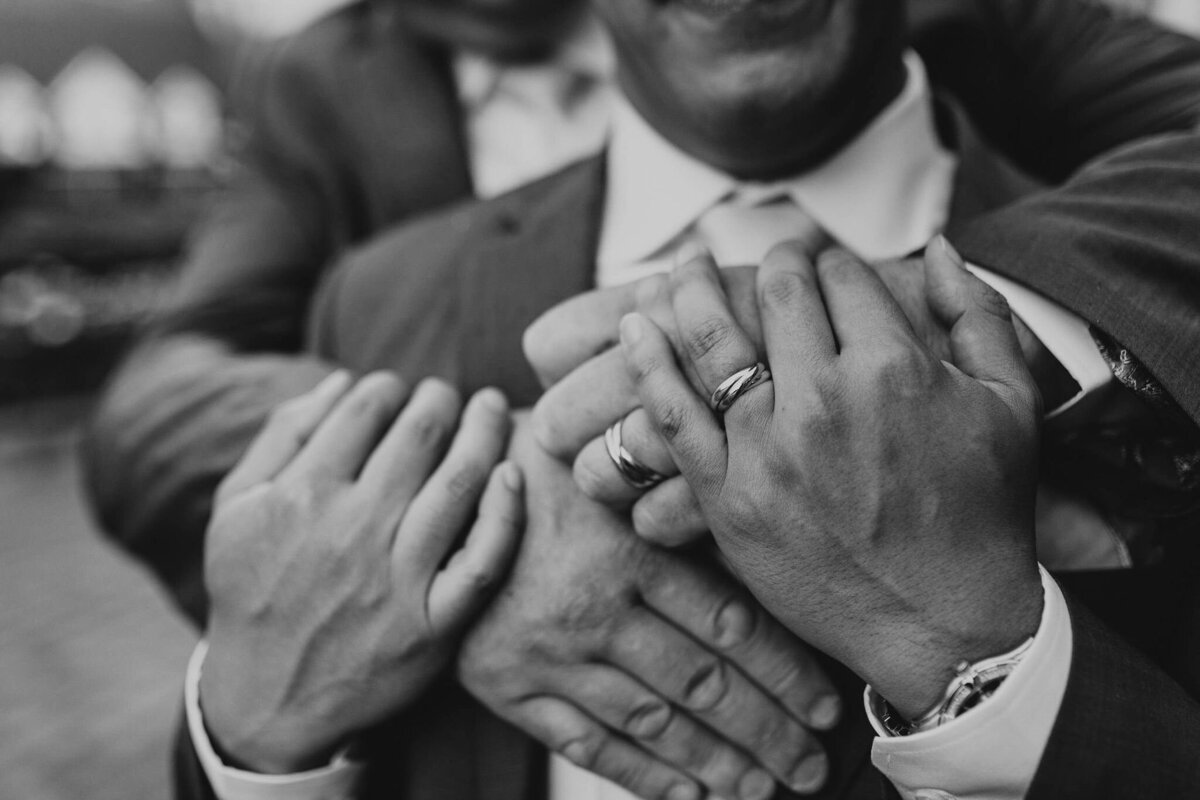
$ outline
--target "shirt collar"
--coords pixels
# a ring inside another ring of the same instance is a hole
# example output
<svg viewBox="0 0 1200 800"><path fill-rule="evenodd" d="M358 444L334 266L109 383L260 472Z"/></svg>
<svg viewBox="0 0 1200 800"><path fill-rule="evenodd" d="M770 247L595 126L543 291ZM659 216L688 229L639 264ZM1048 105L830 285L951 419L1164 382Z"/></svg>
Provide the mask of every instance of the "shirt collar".
<svg viewBox="0 0 1200 800"><path fill-rule="evenodd" d="M768 194L786 193L836 240L868 260L898 257L920 248L943 227L948 214L956 160L940 143L934 124L931 91L921 59L911 51L904 56L909 79L900 95L855 139L825 163L804 174L770 184L744 184L678 149L649 126L624 98L617 101L608 153L605 213L598 258L601 269L634 264L650 259L680 237L704 212L737 190Z"/></svg>

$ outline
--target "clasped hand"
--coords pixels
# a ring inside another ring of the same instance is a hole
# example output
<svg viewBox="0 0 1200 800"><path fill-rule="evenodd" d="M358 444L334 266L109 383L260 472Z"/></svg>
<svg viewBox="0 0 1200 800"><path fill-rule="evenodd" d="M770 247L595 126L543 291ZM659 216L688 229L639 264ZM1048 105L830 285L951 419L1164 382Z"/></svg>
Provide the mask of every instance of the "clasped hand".
<svg viewBox="0 0 1200 800"><path fill-rule="evenodd" d="M712 259L698 253L678 266L670 282L677 346L647 317L632 313L620 323L621 349L645 414L698 499L704 519L731 566L763 605L797 635L850 666L902 711L915 717L933 705L960 659L974 660L1006 651L1038 629L1042 595L1034 552L1033 520L1040 399L1026 367L1004 299L969 274L948 244L939 239L926 254L924 273L929 307L948 333L949 363L925 345L877 274L848 253L831 250L814 263L800 246L781 246L764 261L755 281L764 353L735 317ZM704 400L723 379L763 355L775 378L741 395L720 421Z"/></svg>

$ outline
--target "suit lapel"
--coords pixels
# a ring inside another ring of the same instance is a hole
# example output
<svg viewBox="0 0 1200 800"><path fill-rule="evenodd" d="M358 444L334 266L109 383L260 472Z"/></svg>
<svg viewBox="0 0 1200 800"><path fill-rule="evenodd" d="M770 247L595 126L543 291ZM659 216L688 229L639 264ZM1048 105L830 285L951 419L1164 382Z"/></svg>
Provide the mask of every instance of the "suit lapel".
<svg viewBox="0 0 1200 800"><path fill-rule="evenodd" d="M552 305L592 288L604 186L604 159L598 155L510 196L511 201L491 204L482 245L473 248L461 273L462 320L461 371L467 391L491 385L505 388L514 406L530 405L542 391L521 350L521 336L529 324Z"/></svg>

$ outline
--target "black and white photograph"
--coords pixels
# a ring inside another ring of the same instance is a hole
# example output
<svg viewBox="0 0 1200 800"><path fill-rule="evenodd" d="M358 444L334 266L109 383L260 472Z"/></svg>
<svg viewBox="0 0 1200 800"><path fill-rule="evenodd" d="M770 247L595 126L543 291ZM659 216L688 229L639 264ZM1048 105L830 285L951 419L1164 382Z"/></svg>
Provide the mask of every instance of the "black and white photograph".
<svg viewBox="0 0 1200 800"><path fill-rule="evenodd" d="M1181 800L1200 797L1200 0L0 0L0 800Z"/></svg>

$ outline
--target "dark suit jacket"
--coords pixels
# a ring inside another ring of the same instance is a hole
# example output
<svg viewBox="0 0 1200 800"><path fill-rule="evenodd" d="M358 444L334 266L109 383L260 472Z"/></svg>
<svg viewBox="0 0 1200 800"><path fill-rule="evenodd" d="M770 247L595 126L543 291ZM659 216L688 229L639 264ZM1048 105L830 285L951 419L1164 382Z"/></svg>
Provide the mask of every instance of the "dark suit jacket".
<svg viewBox="0 0 1200 800"><path fill-rule="evenodd" d="M521 331L549 305L590 288L603 198L603 159L597 158L492 202L467 204L381 237L346 260L320 292L312 317L314 346L320 354L358 370L391 369L412 377L439 375L468 391L492 384L505 390L517 405L533 401L541 391L520 350ZM1193 607L1193 564L1189 549L1163 569L1065 578L1067 585L1141 648L1141 654L1076 603L1074 609L1077 644L1068 695L1031 796L1040 798L1147 797L1180 796L1200 785L1200 765L1192 755L1200 740L1200 709L1179 682L1194 685L1200 671L1177 652L1200 645L1200 623L1182 624L1169 610ZM1153 141L1090 167L1057 197L1031 196L1012 207L1013 198L1030 190L1029 184L986 149L965 119L951 111L941 115L962 159L951 223L969 253L978 253L976 237L989 230L989 209L1010 205L1002 219L1042 244L1040 262L1014 275L1075 309L1098 303L1113 289L1106 276L1126 258L1122 247L1107 247L1153 225L1159 213L1179 220L1200 195L1200 183L1176 196L1151 179L1128 195L1139 198L1119 219L1097 229L1046 211L1061 204L1096 202L1094 189L1143 160L1200 158L1200 136ZM834 745L842 780L828 796L869 797L880 791L864 759L871 737L865 726L852 724ZM1145 277L1200 269L1200 231L1176 232L1176 249ZM1189 354L1175 362L1184 371L1200 365L1200 331L1179 330ZM1055 292L1061 268L1094 276L1065 295ZM1146 287L1123 299L1149 313L1157 305L1156 290ZM985 252L994 263L1005 264L1010 251L1000 248ZM1094 243L1089 249L1064 246L1082 237ZM1200 181L1199 166L1192 168L1192 182Z"/></svg>
<svg viewBox="0 0 1200 800"><path fill-rule="evenodd" d="M445 52L405 32L382 3L353 5L282 45L240 83L237 95L247 129L238 176L210 223L199 232L176 304L156 324L103 397L84 447L86 482L104 529L153 568L191 618L202 622L205 603L201 572L203 534L215 485L236 461L272 406L312 386L329 368L319 360L296 356L311 288L335 255L425 211L471 194L459 114ZM1099 153L1138 137L1192 128L1200 118L1200 44L1078 0L910 0L913 38L936 83L954 92L994 145L1041 180L1056 181ZM1174 265L1191 263L1185 253L1171 252L1177 230L1190 224L1182 198L1191 188L1188 172L1172 173L1174 150L1105 175L1083 202L1069 197L1049 210L1062 220L1097 218L1107 230L1125 230L1122 240L1098 242L1086 233L1060 247L1076 251L1043 271L1046 254L1037 238L1020 229L1028 213L989 217L966 240L975 259L999 272L1052 276L1053 294L1132 348L1194 413L1200 411L1199 373L1171 367L1181 353L1171 332L1195 324L1195 291ZM1155 270L1161 301L1150 314L1093 292L1077 304L1074 287L1096 281L1087 254L1101 244L1131 257L1103 264L1113 285L1139 284L1142 270ZM1172 199L1167 204L1138 191L1144 172ZM1142 254L1166 255L1149 263Z"/></svg>

